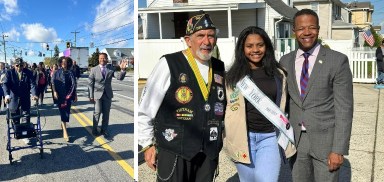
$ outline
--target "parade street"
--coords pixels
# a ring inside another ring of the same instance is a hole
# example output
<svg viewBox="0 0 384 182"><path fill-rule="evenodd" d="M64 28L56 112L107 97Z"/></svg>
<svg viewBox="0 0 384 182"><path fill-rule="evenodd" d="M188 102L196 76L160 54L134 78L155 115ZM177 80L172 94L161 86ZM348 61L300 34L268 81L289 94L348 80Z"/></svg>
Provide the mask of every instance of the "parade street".
<svg viewBox="0 0 384 182"><path fill-rule="evenodd" d="M92 181L134 181L133 175L134 157L134 126L133 73L128 73L124 81L118 81L114 79L112 85L114 96L110 113L109 134L107 138L103 136L95 137L91 134L94 105L90 103L88 96L87 79L88 75L83 75L78 81L78 100L71 108L70 122L67 125L69 138L69 142L64 141L61 126L60 115L57 107L53 107L52 94L50 91L45 94L44 103L39 109L41 114L40 119L42 129L42 133L44 153L42 159L38 148L29 148L12 152L13 164L9 164L9 154L6 148L8 139L7 134L7 124L4 110L0 114L0 151L0 181ZM21 146L25 145L25 141L12 139L12 146ZM32 118L31 121L35 122L37 118Z"/></svg>
<svg viewBox="0 0 384 182"><path fill-rule="evenodd" d="M380 182L384 181L384 128L384 90L375 89L373 84L353 84L354 104L354 109L352 131L349 154L345 158L341 168L341 172L339 180L341 182ZM239 179L234 165L226 155L223 149L220 156L219 169L219 174L215 181L222 182L238 182ZM155 181L157 174L148 168L143 158L142 152L139 156L139 181ZM290 182L292 181L290 169L287 164L283 164L281 170L279 178L279 182ZM145 85L141 84L139 87L139 93L141 93L142 87Z"/></svg>

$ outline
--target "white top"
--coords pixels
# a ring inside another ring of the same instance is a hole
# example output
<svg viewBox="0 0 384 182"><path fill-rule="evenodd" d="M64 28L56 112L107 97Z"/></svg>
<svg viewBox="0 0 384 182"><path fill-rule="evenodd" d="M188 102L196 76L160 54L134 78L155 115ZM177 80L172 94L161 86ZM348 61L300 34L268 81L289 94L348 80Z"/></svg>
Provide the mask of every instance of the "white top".
<svg viewBox="0 0 384 182"><path fill-rule="evenodd" d="M170 85L170 80L171 74L165 57L162 57L154 68L152 72L148 78L145 86L142 92L141 99L139 103L138 116L138 142L143 148L153 143L154 133L154 129L153 120L155 117L168 89ZM208 62L201 63L195 59L198 67L206 83L208 82L208 78L209 66Z"/></svg>

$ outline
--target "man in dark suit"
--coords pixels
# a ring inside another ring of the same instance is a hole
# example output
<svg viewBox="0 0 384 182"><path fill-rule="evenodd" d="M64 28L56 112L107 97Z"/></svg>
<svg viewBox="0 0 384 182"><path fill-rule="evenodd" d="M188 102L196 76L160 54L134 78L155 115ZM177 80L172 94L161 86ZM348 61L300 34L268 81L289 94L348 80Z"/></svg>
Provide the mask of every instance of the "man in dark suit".
<svg viewBox="0 0 384 182"><path fill-rule="evenodd" d="M32 71L24 67L24 63L22 58L16 58L14 62L14 67L6 72L5 78L3 84L3 90L5 95L5 99L6 103L9 103L9 108L12 114L29 114L30 110L31 102L31 94L33 100L37 100L36 89L36 80L34 79ZM27 122L29 122L29 118L27 118ZM17 122L19 121L14 121Z"/></svg>
<svg viewBox="0 0 384 182"><path fill-rule="evenodd" d="M288 90L290 97L290 107L289 116L294 130L297 149L297 155L293 165L292 175L295 182L322 181L338 181L339 173L339 169L342 164L344 159L343 155L348 155L352 124L353 112L353 96L352 75L349 64L348 57L340 53L321 46L318 42L319 27L319 19L317 15L314 11L307 9L303 9L296 13L294 17L294 24L293 29L300 48L282 57L280 61L281 65L286 68L288 76L287 75Z"/></svg>
<svg viewBox="0 0 384 182"><path fill-rule="evenodd" d="M99 134L97 128L101 112L102 114L102 124L100 134L104 135L104 137L108 137L107 129L109 121L109 114L111 106L113 96L112 87L111 82L112 84L112 77L116 77L117 80L123 80L126 74L125 70L126 64L127 66L127 61L122 61L119 66L120 66L121 70L120 72L115 72L113 68L107 66L108 61L108 57L106 53L99 53L99 65L92 68L90 72L89 79L89 98L92 103L95 103L95 108L93 118L93 129L92 131L93 135L98 136Z"/></svg>

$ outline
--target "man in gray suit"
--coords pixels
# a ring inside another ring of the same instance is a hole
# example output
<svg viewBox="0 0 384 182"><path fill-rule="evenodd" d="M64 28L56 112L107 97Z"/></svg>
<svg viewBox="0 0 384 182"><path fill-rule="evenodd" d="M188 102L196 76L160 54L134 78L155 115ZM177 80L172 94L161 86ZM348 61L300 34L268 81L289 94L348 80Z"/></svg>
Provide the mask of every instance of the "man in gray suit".
<svg viewBox="0 0 384 182"><path fill-rule="evenodd" d="M287 76L288 90L290 97L290 102L289 119L292 124L294 130L297 149L296 159L293 162L293 167L292 174L294 182L323 181L338 181L339 173L339 169L342 164L344 159L343 155L348 155L350 137L351 133L353 112L353 94L352 77L347 56L338 52L329 49L322 46L318 43L319 25L319 20L317 14L313 11L308 9L304 9L297 12L294 17L294 24L293 29L300 48L282 57L280 61L281 65L287 69Z"/></svg>
<svg viewBox="0 0 384 182"><path fill-rule="evenodd" d="M108 57L106 53L99 53L99 65L92 68L88 79L89 85L89 98L91 102L95 104L95 108L93 116L93 126L92 135L97 136L100 134L104 136L104 137L108 137L107 129L109 121L109 114L111 106L113 95L111 83L112 83L112 77L116 77L117 80L123 80L126 74L125 69L128 61L123 60L120 64L121 72L115 72L113 68L107 66L108 61ZM101 129L99 133L97 129L100 116L102 112L102 124Z"/></svg>

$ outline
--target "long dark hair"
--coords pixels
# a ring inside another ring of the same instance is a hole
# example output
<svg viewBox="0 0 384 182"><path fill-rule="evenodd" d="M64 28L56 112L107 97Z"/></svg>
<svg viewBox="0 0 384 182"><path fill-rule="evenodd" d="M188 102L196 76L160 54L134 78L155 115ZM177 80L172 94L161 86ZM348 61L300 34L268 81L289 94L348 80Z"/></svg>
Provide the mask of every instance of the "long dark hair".
<svg viewBox="0 0 384 182"><path fill-rule="evenodd" d="M58 63L59 67L58 65L58 69L62 67L62 63L64 59L67 61L67 68L65 69L70 70L73 64L73 62L71 58L69 57L68 57L63 56L59 58Z"/></svg>
<svg viewBox="0 0 384 182"><path fill-rule="evenodd" d="M226 74L226 83L229 88L234 88L237 82L245 76L250 75L251 71L250 63L244 52L244 45L247 37L251 34L255 34L260 35L264 42L266 47L266 51L264 56L261 61L262 61L262 67L264 68L266 75L272 77L277 74L279 74L277 68L281 68L278 62L276 61L273 48L272 43L267 33L262 29L258 27L254 26L249 26L242 31L239 36L235 49L235 58L234 62Z"/></svg>

